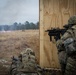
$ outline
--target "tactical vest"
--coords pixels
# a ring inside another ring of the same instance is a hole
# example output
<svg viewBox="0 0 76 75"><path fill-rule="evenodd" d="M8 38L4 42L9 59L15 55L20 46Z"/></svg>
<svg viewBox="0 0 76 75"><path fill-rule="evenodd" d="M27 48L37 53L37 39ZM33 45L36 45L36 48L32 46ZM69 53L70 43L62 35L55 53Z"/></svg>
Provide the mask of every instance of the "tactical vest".
<svg viewBox="0 0 76 75"><path fill-rule="evenodd" d="M66 49L66 53L68 54L72 54L72 53L76 52L76 25L74 26L68 30L67 31L63 36L62 39L63 41L64 39L63 43Z"/></svg>

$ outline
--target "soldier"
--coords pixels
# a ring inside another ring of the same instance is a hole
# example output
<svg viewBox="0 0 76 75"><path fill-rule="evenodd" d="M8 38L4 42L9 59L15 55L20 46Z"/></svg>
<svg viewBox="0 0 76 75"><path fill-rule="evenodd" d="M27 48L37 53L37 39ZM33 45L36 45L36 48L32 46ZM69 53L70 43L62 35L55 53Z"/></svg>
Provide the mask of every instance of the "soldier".
<svg viewBox="0 0 76 75"><path fill-rule="evenodd" d="M38 65L37 65L34 51L30 48L27 48L27 49L21 52L18 58L17 65L16 63L15 65L14 69L12 69L11 73L13 74L11 75L40 75L40 72L37 70L39 70ZM16 62L15 60L15 64ZM13 63L12 65L14 65ZM14 67L10 67L12 68Z"/></svg>
<svg viewBox="0 0 76 75"><path fill-rule="evenodd" d="M76 75L76 15L75 15L71 17L70 18L68 21L69 28L68 29L61 38L62 39L58 40L56 44L57 44L58 54L61 67L62 73L62 75ZM71 27L69 26L72 25Z"/></svg>

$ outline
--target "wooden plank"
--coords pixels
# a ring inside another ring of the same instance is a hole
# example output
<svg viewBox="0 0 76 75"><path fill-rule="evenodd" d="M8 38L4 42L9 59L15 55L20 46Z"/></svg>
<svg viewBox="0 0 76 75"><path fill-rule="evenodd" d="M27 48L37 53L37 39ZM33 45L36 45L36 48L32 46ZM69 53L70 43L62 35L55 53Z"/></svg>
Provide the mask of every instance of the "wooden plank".
<svg viewBox="0 0 76 75"><path fill-rule="evenodd" d="M45 67L45 65L43 65L47 63L48 64L48 61L45 61L45 60L47 60L46 56L44 51L44 23L43 23L43 0L40 0L40 65L41 65L41 67ZM45 62L44 62L45 61ZM50 64L49 64L50 65Z"/></svg>
<svg viewBox="0 0 76 75"><path fill-rule="evenodd" d="M45 32L45 30L50 29L51 29L52 26L53 28L56 27L62 28L64 24L66 24L70 16L74 15L75 13L76 15L76 8L75 10L76 4L76 0L40 0L40 65L43 67L50 68L48 67L55 68L60 68L59 64L57 51L56 47L55 42L50 42L50 39L47 32Z"/></svg>
<svg viewBox="0 0 76 75"><path fill-rule="evenodd" d="M43 59L44 55L43 57L44 54L43 49L44 51L43 42L44 42L43 39L44 35L43 37L43 0L40 0L40 18L39 16L40 24L40 65L43 66L44 65L43 62L44 61ZM41 31L41 29L42 29L42 30Z"/></svg>

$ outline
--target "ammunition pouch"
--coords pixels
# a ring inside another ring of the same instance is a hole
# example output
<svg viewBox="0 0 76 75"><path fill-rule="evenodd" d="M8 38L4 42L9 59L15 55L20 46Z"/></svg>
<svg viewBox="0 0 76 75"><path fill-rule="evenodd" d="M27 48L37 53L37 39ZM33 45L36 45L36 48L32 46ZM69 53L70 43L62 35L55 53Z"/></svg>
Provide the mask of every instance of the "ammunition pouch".
<svg viewBox="0 0 76 75"><path fill-rule="evenodd" d="M66 50L67 55L71 56L72 55L75 53L76 53L76 40L72 38L67 38L69 39L66 39L63 43Z"/></svg>

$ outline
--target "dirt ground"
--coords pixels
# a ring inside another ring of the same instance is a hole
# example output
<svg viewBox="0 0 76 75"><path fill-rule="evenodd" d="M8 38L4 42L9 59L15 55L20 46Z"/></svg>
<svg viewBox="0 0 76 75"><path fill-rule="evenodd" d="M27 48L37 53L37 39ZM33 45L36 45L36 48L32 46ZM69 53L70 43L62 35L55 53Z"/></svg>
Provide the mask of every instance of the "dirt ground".
<svg viewBox="0 0 76 75"><path fill-rule="evenodd" d="M39 59L39 30L27 30L23 31L10 31L4 32L6 31L0 32L0 64L4 64L3 65L4 68L4 66L7 67L7 65L11 64L11 57L16 56L18 56L20 53L22 51L29 47L30 48L34 50L37 60L38 63ZM2 70L0 68L0 70L1 72ZM2 65L0 65L1 68L2 66Z"/></svg>

